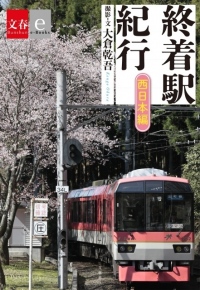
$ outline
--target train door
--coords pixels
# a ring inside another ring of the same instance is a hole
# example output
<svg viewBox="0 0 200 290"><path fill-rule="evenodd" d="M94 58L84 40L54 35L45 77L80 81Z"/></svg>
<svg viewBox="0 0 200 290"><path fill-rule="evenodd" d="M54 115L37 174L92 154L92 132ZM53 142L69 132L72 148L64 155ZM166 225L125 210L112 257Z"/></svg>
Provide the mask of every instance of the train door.
<svg viewBox="0 0 200 290"><path fill-rule="evenodd" d="M102 243L102 238L103 232L102 234L103 224L103 205L101 200L99 197L97 204L97 223L98 221L97 226L97 243L100 244Z"/></svg>

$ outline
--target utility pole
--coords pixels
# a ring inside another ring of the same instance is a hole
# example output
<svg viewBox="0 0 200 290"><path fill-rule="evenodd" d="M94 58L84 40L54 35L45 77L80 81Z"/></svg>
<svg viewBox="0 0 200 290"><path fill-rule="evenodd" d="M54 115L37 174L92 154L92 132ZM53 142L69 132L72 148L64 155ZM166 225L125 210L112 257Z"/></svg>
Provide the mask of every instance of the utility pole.
<svg viewBox="0 0 200 290"><path fill-rule="evenodd" d="M34 199L31 199L30 208L30 239L29 256L29 290L33 289L32 288L32 252L33 236L33 205Z"/></svg>
<svg viewBox="0 0 200 290"><path fill-rule="evenodd" d="M66 212L66 208L67 204L65 203L66 199L65 199L67 184L67 173L66 169L64 165L64 145L66 138L66 75L65 71L57 71L56 75L57 85L57 187L56 192L57 190L57 195L59 206L58 204L57 219L57 235L58 257L58 285L60 290L67 290L67 283L68 275L67 277L68 269L68 262L67 257L68 253L67 246L67 235Z"/></svg>

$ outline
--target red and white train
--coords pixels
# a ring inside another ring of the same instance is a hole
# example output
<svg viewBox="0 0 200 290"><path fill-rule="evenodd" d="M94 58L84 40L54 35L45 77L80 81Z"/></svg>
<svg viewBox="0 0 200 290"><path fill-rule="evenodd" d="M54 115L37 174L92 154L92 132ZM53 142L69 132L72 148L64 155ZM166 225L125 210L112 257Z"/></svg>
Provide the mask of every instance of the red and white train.
<svg viewBox="0 0 200 290"><path fill-rule="evenodd" d="M140 169L132 172L132 177L126 177L118 180L111 184L74 190L71 191L68 196L68 238L79 255L97 258L112 264L114 275L122 282L126 283L126 288L129 289L137 282L181 282L190 280L190 265L194 257L193 203L194 195L187 179L166 176L162 170L154 169Z"/></svg>

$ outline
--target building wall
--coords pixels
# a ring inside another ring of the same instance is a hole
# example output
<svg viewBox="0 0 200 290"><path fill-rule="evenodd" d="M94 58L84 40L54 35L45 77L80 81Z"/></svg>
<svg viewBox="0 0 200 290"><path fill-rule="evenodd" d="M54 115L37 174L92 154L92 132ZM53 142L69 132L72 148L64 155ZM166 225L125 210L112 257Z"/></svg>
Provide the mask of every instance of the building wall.
<svg viewBox="0 0 200 290"><path fill-rule="evenodd" d="M9 240L9 251L10 257L24 257L29 255L30 239L30 213L24 206L23 208L19 208L16 214L11 237ZM33 246L32 244L33 250L32 254L34 262L35 261L40 262L44 259L44 252L42 248L42 238L35 238L34 236L33 241Z"/></svg>

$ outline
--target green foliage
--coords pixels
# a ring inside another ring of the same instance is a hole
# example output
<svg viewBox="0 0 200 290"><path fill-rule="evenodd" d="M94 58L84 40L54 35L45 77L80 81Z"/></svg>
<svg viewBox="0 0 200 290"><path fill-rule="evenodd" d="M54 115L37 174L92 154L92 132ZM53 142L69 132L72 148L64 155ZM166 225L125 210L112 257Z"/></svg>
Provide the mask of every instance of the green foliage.
<svg viewBox="0 0 200 290"><path fill-rule="evenodd" d="M180 154L180 150L178 146L177 145L181 143L185 142L188 140L188 136L182 133L187 130L187 128L185 122L185 118L182 118L181 113L177 115L177 113L170 113L166 118L164 122L163 123L163 129L165 130L169 140L169 144L175 148L178 154L179 152Z"/></svg>
<svg viewBox="0 0 200 290"><path fill-rule="evenodd" d="M196 145L189 149L186 155L186 164L183 165L183 177L187 178L189 181L191 185L194 192L195 198L195 204L194 211L195 215L196 225L199 226L200 220L200 184L199 180L200 164L200 144L196 144Z"/></svg>
<svg viewBox="0 0 200 290"><path fill-rule="evenodd" d="M52 30L55 31L58 29L60 29L63 35L67 30L66 23L65 18L66 20L67 1L63 0L42 0L38 1L32 0L11 0L9 8L17 9L21 8L34 9L51 9L52 21Z"/></svg>
<svg viewBox="0 0 200 290"><path fill-rule="evenodd" d="M33 0L14 0L16 1L11 1L9 7L12 8L19 8L17 9L22 8L27 8L31 5L34 4L35 1Z"/></svg>

